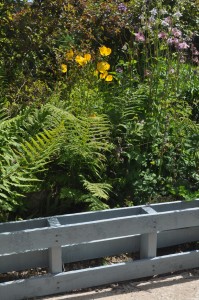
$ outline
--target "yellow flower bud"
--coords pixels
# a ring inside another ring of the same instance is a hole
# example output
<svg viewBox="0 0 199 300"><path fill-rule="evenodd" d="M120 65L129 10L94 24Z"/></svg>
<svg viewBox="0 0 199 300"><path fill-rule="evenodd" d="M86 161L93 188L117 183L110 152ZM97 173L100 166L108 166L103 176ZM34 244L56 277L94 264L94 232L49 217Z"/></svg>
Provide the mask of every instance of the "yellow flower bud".
<svg viewBox="0 0 199 300"><path fill-rule="evenodd" d="M66 54L66 59L68 60L72 60L74 55L74 53L72 49L70 49Z"/></svg>
<svg viewBox="0 0 199 300"><path fill-rule="evenodd" d="M66 73L67 71L67 65L65 64L61 64L61 69L62 73Z"/></svg>

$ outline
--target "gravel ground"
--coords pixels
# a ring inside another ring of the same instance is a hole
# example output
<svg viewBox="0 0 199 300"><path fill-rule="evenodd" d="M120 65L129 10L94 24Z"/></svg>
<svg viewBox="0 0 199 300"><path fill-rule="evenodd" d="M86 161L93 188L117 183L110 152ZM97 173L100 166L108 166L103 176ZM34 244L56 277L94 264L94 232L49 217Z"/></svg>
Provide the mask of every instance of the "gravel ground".
<svg viewBox="0 0 199 300"><path fill-rule="evenodd" d="M144 280L134 281L136 280L117 284L113 284L109 286L89 289L79 292L69 293L50 297L38 298L36 299L55 300L65 300L69 299L74 300L81 300L102 299L111 300L118 299L125 300L129 299L140 300L193 300L199 300L199 269L195 269L189 271L163 276L158 276Z"/></svg>

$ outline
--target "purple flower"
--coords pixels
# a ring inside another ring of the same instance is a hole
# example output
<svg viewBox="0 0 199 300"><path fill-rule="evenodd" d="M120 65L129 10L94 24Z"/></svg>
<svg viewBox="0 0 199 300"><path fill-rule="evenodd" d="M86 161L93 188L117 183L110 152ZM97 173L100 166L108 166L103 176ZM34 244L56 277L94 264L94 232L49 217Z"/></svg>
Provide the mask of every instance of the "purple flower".
<svg viewBox="0 0 199 300"><path fill-rule="evenodd" d="M145 37L143 33L141 32L137 32L139 33L135 33L135 40L139 42L144 42L145 41Z"/></svg>
<svg viewBox="0 0 199 300"><path fill-rule="evenodd" d="M162 25L167 27L168 26L171 24L171 19L172 18L168 17L164 19L164 21L163 19L161 23Z"/></svg>
<svg viewBox="0 0 199 300"><path fill-rule="evenodd" d="M178 44L178 48L179 50L183 50L189 48L189 46L186 42L182 42Z"/></svg>
<svg viewBox="0 0 199 300"><path fill-rule="evenodd" d="M175 16L173 17L179 18L183 15L178 11L172 15Z"/></svg>
<svg viewBox="0 0 199 300"><path fill-rule="evenodd" d="M167 26L169 26L169 23L164 20L161 22L162 25L166 27Z"/></svg>
<svg viewBox="0 0 199 300"><path fill-rule="evenodd" d="M123 73L123 71L122 67L117 67L116 70L117 73Z"/></svg>
<svg viewBox="0 0 199 300"><path fill-rule="evenodd" d="M152 16L158 15L157 14L157 10L158 9L154 8L150 11Z"/></svg>
<svg viewBox="0 0 199 300"><path fill-rule="evenodd" d="M181 37L182 36L182 32L178 29L176 28L172 28L172 34L176 37Z"/></svg>
<svg viewBox="0 0 199 300"><path fill-rule="evenodd" d="M155 21L155 19L153 15L150 17L149 16L149 21L152 23L156 22Z"/></svg>
<svg viewBox="0 0 199 300"><path fill-rule="evenodd" d="M127 10L127 6L126 8L125 4L121 3L118 5L118 10L122 12L126 12Z"/></svg>

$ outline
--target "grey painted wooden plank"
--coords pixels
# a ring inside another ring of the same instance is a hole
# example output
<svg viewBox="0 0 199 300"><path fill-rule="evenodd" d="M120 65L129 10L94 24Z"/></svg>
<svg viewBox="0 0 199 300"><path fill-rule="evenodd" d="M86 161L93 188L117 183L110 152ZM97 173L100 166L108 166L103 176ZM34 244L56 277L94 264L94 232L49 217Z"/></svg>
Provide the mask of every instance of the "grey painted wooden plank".
<svg viewBox="0 0 199 300"><path fill-rule="evenodd" d="M150 233L156 231L161 231L175 229L186 227L199 226L199 207L180 211L167 212L150 215L142 215L120 218L96 221L92 222L62 226L55 228L42 228L9 233L0 233L0 254L20 252L28 250L35 250L37 249L54 247L62 245L82 243L96 240L100 240L137 234Z"/></svg>
<svg viewBox="0 0 199 300"><path fill-rule="evenodd" d="M62 272L62 250L61 246L56 246L58 247L53 247L49 248L49 272L52 273L58 273Z"/></svg>
<svg viewBox="0 0 199 300"><path fill-rule="evenodd" d="M188 242L192 242L199 241L199 228L197 225L196 227L184 228L180 229L172 230L165 231L158 233L158 248L159 248L176 245L181 244Z"/></svg>
<svg viewBox="0 0 199 300"><path fill-rule="evenodd" d="M83 213L61 216L60 215L59 220L62 225L69 224L74 224L78 222L84 222L93 221L118 217L118 218L122 217L135 215L142 214L144 213L143 208L148 207L152 208L156 211L160 212L176 210L180 210L192 208L199 207L199 199L195 199L197 200L189 201L190 202L183 201L167 202L159 204L142 205L143 206L130 207L120 208L108 210L93 212L87 213Z"/></svg>
<svg viewBox="0 0 199 300"><path fill-rule="evenodd" d="M150 204L150 208L151 206L155 211L160 212L170 211L177 210L181 210L193 208L195 207L195 208L199 207L199 199L196 199L192 201L180 201L170 202L164 203Z"/></svg>
<svg viewBox="0 0 199 300"><path fill-rule="evenodd" d="M137 206L135 207L127 207L121 208L111 209L100 211L95 211L82 213L70 214L54 216L63 225L72 224L82 222L94 221L98 220L114 218L118 217L133 216L131 215L143 214L142 207L143 206ZM48 225L48 221L49 217L45 217L47 218L40 218L28 220L9 222L4 223L0 223L0 233L3 232L10 232L28 229L31 229L43 227L47 227Z"/></svg>
<svg viewBox="0 0 199 300"><path fill-rule="evenodd" d="M146 207L145 205L141 205L143 206L129 207L112 209L100 211L71 214L56 216L59 221L61 225L72 224L82 222L94 221L98 220L129 216L143 214L142 208ZM0 223L0 232L9 232L44 227L48 226L47 219L49 218L40 218L36 219L19 221L14 222ZM150 204L150 207L159 212L169 211L174 210L180 210L190 208L199 207L199 199L197 199L188 202L184 201L167 202L159 204Z"/></svg>
<svg viewBox="0 0 199 300"><path fill-rule="evenodd" d="M49 260L49 272L52 273L58 273L62 272L62 250L61 246L57 246L53 247L50 247L48 252ZM51 227L58 227L61 225L56 217L51 217L47 219L50 226Z"/></svg>
<svg viewBox="0 0 199 300"><path fill-rule="evenodd" d="M115 282L135 279L182 270L186 269L199 267L199 251L194 251L181 254L176 254L168 256L157 257L152 259L147 259L138 261L122 263L113 265L81 270L60 273L60 274L23 280L19 280L0 284L0 293L3 300L20 300L26 298L61 293L89 287L98 286Z"/></svg>
<svg viewBox="0 0 199 300"><path fill-rule="evenodd" d="M122 253L128 253L135 252L139 251L140 247L140 234L135 236L131 236L114 239L110 239L106 240L89 242L89 243L78 244L62 247L62 259L64 263L66 263L96 258L109 256L114 255L118 255ZM0 256L0 272L2 273L11 271L15 270L16 271L32 268L39 267L48 267L48 250L40 250L38 251L30 251L22 253L10 255L4 255ZM190 227L181 229L166 231L158 233L157 248L167 247L184 243L189 242L199 241L199 227Z"/></svg>
<svg viewBox="0 0 199 300"><path fill-rule="evenodd" d="M29 229L41 228L46 227L48 226L47 219L32 219L34 220L30 220L18 221L14 222L0 223L0 233L7 232L12 232Z"/></svg>
<svg viewBox="0 0 199 300"><path fill-rule="evenodd" d="M69 215L61 216L60 215L59 220L62 225L73 224L83 222L88 222L102 220L106 219L106 220L114 218L119 218L123 217L134 216L144 214L143 209L142 211L142 206L137 206L135 207L129 207L113 209L106 210L86 213L73 214Z"/></svg>
<svg viewBox="0 0 199 300"><path fill-rule="evenodd" d="M147 258L151 258L156 257L157 249L157 234L155 231L154 233L144 234L141 235L140 240L140 258L142 259Z"/></svg>
<svg viewBox="0 0 199 300"><path fill-rule="evenodd" d="M48 265L48 250L46 249L47 250L31 251L10 255L4 255L0 256L0 273L4 273L12 271L18 271L39 267L47 267Z"/></svg>

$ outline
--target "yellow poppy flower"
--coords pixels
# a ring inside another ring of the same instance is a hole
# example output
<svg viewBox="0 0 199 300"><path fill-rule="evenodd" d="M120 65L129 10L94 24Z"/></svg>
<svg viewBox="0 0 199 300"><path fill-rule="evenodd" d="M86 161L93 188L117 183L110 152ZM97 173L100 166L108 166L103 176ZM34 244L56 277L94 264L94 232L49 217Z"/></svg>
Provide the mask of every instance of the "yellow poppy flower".
<svg viewBox="0 0 199 300"><path fill-rule="evenodd" d="M84 55L85 60L88 62L91 60L91 54L88 53Z"/></svg>
<svg viewBox="0 0 199 300"><path fill-rule="evenodd" d="M83 56L77 55L75 59L76 62L81 66L85 65L87 62L87 61Z"/></svg>
<svg viewBox="0 0 199 300"><path fill-rule="evenodd" d="M109 70L110 68L110 64L109 64L106 62L98 62L97 65L97 69L100 73L104 73L104 72Z"/></svg>
<svg viewBox="0 0 199 300"><path fill-rule="evenodd" d="M101 46L99 49L101 55L104 56L109 56L110 55L112 51L111 48L109 48L105 46Z"/></svg>
<svg viewBox="0 0 199 300"><path fill-rule="evenodd" d="M70 49L66 54L66 59L68 60L72 60L74 55L74 53L72 49Z"/></svg>
<svg viewBox="0 0 199 300"><path fill-rule="evenodd" d="M112 75L108 75L105 79L105 81L108 81L109 82L113 80L113 76Z"/></svg>
<svg viewBox="0 0 199 300"><path fill-rule="evenodd" d="M66 73L67 71L67 65L65 64L61 64L61 69L62 73Z"/></svg>
<svg viewBox="0 0 199 300"><path fill-rule="evenodd" d="M100 78L103 79L104 79L108 76L108 72L106 70L105 72L100 74Z"/></svg>
<svg viewBox="0 0 199 300"><path fill-rule="evenodd" d="M91 59L91 55L87 53L87 54L84 55L84 57L80 55L77 55L75 59L78 64L82 66L88 63Z"/></svg>

